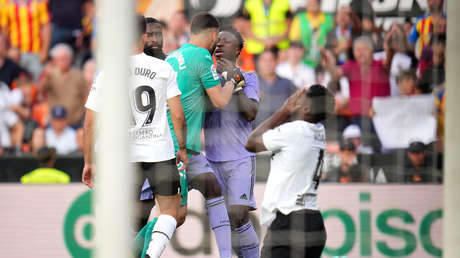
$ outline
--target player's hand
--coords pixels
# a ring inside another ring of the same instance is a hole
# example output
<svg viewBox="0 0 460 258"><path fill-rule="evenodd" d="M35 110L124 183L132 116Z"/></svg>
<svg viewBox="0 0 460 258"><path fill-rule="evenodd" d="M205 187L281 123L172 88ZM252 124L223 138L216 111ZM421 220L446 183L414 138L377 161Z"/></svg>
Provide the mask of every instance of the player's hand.
<svg viewBox="0 0 460 258"><path fill-rule="evenodd" d="M92 189L94 186L93 181L93 177L95 172L92 165L90 164L85 164L83 169L82 178L82 182L90 188Z"/></svg>
<svg viewBox="0 0 460 258"><path fill-rule="evenodd" d="M221 58L216 58L216 68L217 72L222 74L224 71L228 71L236 69L236 68L235 64L231 61L223 57L219 57Z"/></svg>
<svg viewBox="0 0 460 258"><path fill-rule="evenodd" d="M282 111L288 113L286 114L291 115L301 108L301 103L299 103L299 100L304 93L305 95L306 88L304 88L297 91L288 98L283 105L281 109Z"/></svg>
<svg viewBox="0 0 460 258"><path fill-rule="evenodd" d="M242 90L243 87L245 87L246 83L244 78L241 72L238 68L234 68L233 70L224 71L222 74L222 77L227 81L231 81L234 85L235 86L234 93L238 92L238 91Z"/></svg>
<svg viewBox="0 0 460 258"><path fill-rule="evenodd" d="M179 149L176 154L176 164L180 164L178 163L182 162L182 166L178 167L179 171L185 170L188 163L188 159L185 147L184 149Z"/></svg>

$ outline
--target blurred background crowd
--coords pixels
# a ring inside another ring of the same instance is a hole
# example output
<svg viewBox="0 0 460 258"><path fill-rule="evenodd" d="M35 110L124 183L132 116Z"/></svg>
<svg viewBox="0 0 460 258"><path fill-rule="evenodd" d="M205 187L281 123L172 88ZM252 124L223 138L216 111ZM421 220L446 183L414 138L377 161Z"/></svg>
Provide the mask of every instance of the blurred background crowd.
<svg viewBox="0 0 460 258"><path fill-rule="evenodd" d="M256 72L259 78L261 100L255 126L271 115L297 89L319 83L328 87L336 96L336 115L327 121L328 145L323 180L328 182L413 183L442 183L443 132L444 124L446 27L445 0L408 1L360 0L283 0L194 1L180 0L171 1L138 0L137 11L161 20L163 24L163 51L168 54L187 42L189 38L189 22L193 14L201 10L209 11L221 19L223 24L235 27L246 41L238 62L242 70ZM38 153L54 153L42 149L53 148L58 156L72 155L79 157L82 152L82 121L84 114L84 106L96 69L93 57L96 50L95 36L96 32L95 3L91 0L0 0L0 159L7 157L39 156ZM397 10L391 14L393 6Z"/></svg>

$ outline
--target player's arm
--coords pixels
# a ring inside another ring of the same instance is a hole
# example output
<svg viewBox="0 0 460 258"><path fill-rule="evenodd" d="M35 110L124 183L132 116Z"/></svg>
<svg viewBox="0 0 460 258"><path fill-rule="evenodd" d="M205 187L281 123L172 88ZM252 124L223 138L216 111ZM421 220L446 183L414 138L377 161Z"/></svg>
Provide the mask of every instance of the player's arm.
<svg viewBox="0 0 460 258"><path fill-rule="evenodd" d="M246 143L245 147L248 151L255 152L259 152L269 150L265 145L262 137L264 133L288 121L291 115L295 112L300 108L300 104L298 104L298 101L301 96L306 90L305 88L296 92L288 98L281 108L278 110L270 117L261 124L250 134Z"/></svg>
<svg viewBox="0 0 460 258"><path fill-rule="evenodd" d="M85 119L84 124L83 145L84 157L84 166L82 176L82 182L90 188L93 188L94 184L93 183L93 175L94 171L92 165L93 167L93 157L92 157L94 129L94 112L90 109L86 109Z"/></svg>
<svg viewBox="0 0 460 258"><path fill-rule="evenodd" d="M186 153L186 121L183 109L181 103L179 94L177 96L167 99L173 125L175 135L178 142L179 148L178 153L177 151L176 157L178 164L181 160L184 163L180 170L185 170L188 160Z"/></svg>
<svg viewBox="0 0 460 258"><path fill-rule="evenodd" d="M237 98L238 108L239 112L249 121L253 121L256 117L258 109L258 103L256 100L248 98L244 91L240 91L235 94Z"/></svg>
<svg viewBox="0 0 460 258"><path fill-rule="evenodd" d="M231 99L235 85L230 81L227 81L223 87L222 87L220 83L213 87L209 88L206 89L206 93L207 93L211 102L215 107L219 109L223 109L227 106Z"/></svg>

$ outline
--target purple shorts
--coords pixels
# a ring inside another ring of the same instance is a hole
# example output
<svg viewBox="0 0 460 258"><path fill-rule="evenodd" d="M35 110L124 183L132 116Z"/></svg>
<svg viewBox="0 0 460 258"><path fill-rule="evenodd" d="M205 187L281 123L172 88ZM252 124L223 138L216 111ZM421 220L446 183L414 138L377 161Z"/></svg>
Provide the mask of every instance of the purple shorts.
<svg viewBox="0 0 460 258"><path fill-rule="evenodd" d="M228 205L238 205L247 206L254 210L256 209L256 203L254 197L254 185L256 177L256 161L254 156L232 161L215 162L209 160L209 163L213 169L222 188L224 197Z"/></svg>

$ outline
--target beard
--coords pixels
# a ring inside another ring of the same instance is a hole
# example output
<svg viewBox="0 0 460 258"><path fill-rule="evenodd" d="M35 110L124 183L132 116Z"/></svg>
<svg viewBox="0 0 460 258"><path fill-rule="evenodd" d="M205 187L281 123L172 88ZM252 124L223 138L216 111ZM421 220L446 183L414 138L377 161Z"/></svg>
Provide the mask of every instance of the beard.
<svg viewBox="0 0 460 258"><path fill-rule="evenodd" d="M150 47L152 46L144 46L144 50L143 51L146 55L150 56L163 60L166 58L165 54L163 52L161 47L155 48Z"/></svg>
<svg viewBox="0 0 460 258"><path fill-rule="evenodd" d="M214 43L209 50L210 50L210 54L213 55L217 46L217 41L215 42Z"/></svg>

